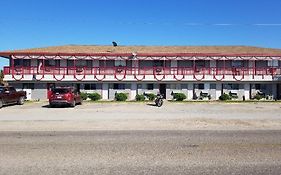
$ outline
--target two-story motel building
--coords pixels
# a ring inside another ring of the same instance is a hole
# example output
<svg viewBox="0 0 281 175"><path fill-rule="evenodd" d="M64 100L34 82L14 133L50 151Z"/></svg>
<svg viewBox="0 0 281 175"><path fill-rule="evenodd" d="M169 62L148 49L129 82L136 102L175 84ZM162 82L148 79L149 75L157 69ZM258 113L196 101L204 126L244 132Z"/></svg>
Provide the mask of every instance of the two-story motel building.
<svg viewBox="0 0 281 175"><path fill-rule="evenodd" d="M212 100L216 100L220 97L222 93L228 93L235 94L240 100L244 99L246 100L251 99L258 93L262 93L266 95L267 99L281 99L281 49L275 49L241 46L155 46L87 46L69 45L63 46L20 50L0 52L0 56L9 59L9 66L4 67L4 80L18 89L22 89L28 92L28 99L47 99L48 90L52 87L57 86L75 86L82 91L91 92L97 92L101 94L103 100L113 100L116 92L124 92L128 94L130 100L134 100L136 94L151 93L155 94L159 92L165 95L166 99L172 99L172 93L182 92L186 94L188 100L193 100L200 99L200 93L209 94Z"/></svg>

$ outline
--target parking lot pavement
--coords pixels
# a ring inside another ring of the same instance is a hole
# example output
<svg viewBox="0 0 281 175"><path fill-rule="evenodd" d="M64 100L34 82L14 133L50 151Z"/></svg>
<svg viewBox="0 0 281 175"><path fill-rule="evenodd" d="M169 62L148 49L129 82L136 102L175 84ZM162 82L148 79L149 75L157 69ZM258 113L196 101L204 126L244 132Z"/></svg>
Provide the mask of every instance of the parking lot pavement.
<svg viewBox="0 0 281 175"><path fill-rule="evenodd" d="M224 130L249 129L281 129L281 103L217 103L177 103L165 102L161 108L153 106L152 104L146 103L85 103L74 108L49 108L47 102L37 102L35 103L28 103L22 106L8 106L0 109L0 131L8 131L25 130L30 131L69 130L175 130L220 129Z"/></svg>

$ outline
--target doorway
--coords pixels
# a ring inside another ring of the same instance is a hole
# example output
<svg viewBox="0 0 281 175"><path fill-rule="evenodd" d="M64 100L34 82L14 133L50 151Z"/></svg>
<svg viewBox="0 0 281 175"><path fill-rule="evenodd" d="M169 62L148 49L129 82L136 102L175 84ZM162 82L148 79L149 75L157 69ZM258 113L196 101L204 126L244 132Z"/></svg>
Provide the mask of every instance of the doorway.
<svg viewBox="0 0 281 175"><path fill-rule="evenodd" d="M281 98L281 84L277 84L277 100L280 100Z"/></svg>
<svg viewBox="0 0 281 175"><path fill-rule="evenodd" d="M76 88L77 92L81 93L80 92L81 87L80 84L76 84Z"/></svg>
<svg viewBox="0 0 281 175"><path fill-rule="evenodd" d="M160 84L159 86L159 90L160 94L162 94L164 99L166 99L166 84Z"/></svg>

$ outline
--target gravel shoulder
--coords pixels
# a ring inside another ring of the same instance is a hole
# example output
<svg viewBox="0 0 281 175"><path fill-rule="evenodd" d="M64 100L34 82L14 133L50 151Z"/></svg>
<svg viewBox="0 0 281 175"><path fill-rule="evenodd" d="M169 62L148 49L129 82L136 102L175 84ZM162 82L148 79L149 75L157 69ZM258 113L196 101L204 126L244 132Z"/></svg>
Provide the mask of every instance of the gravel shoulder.
<svg viewBox="0 0 281 175"><path fill-rule="evenodd" d="M160 108L154 106L148 103L85 103L74 108L48 108L47 103L41 102L36 103L28 103L22 106L11 106L5 107L0 110L0 131L78 131L101 130L257 130L281 130L281 104L277 103L175 103L165 102L164 106Z"/></svg>

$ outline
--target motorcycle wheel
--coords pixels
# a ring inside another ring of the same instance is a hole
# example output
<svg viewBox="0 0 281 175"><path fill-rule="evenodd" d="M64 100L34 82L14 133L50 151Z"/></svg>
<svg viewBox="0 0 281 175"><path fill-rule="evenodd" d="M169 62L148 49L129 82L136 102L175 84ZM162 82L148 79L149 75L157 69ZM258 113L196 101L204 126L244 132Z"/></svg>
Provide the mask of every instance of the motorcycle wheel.
<svg viewBox="0 0 281 175"><path fill-rule="evenodd" d="M164 100L160 99L157 104L158 107L161 107L163 105L163 101Z"/></svg>

